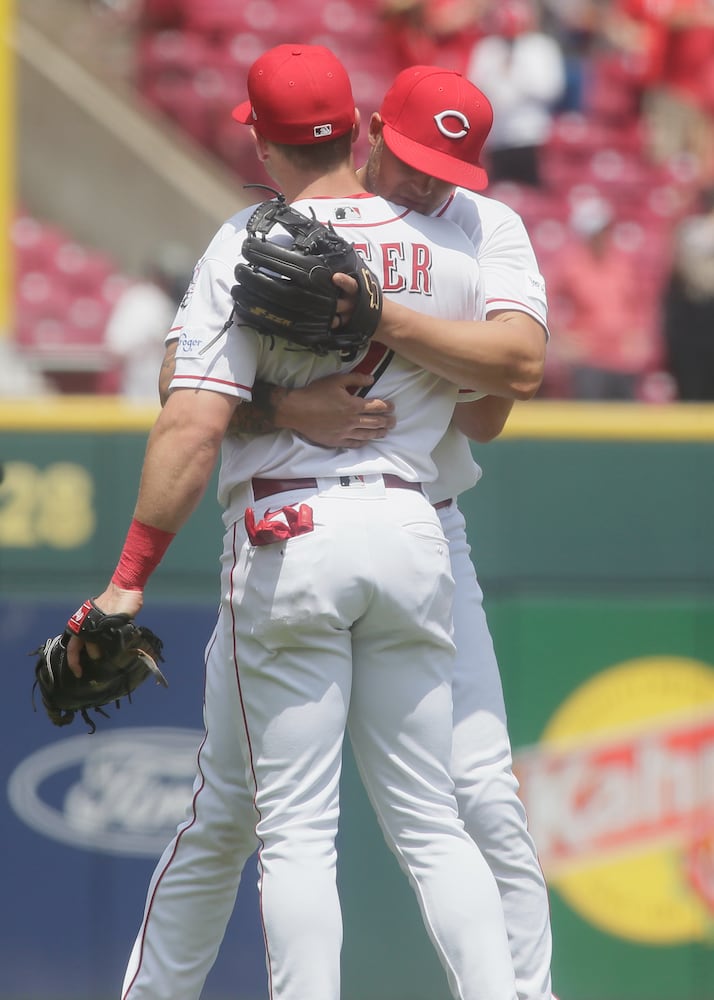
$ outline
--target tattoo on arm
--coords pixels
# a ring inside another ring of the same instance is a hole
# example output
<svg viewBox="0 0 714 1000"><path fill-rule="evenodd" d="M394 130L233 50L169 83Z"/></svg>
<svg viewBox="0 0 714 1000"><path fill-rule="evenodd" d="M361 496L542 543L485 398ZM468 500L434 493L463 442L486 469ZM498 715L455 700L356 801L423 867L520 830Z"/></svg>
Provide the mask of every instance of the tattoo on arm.
<svg viewBox="0 0 714 1000"><path fill-rule="evenodd" d="M167 345L159 373L158 388L161 407L164 406L169 394L169 386L173 376L175 367L175 359L178 341L173 341Z"/></svg>
<svg viewBox="0 0 714 1000"><path fill-rule="evenodd" d="M276 397L286 391L282 389L263 382L256 382L253 388L253 398L251 403L244 403L237 407L229 427L231 433L257 436L271 433L277 430L275 422L275 409Z"/></svg>

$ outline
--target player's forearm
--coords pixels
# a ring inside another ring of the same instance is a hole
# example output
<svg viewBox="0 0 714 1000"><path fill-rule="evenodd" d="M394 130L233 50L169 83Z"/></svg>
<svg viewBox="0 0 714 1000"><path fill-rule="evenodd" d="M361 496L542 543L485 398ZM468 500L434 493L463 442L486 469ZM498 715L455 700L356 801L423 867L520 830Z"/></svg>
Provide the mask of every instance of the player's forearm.
<svg viewBox="0 0 714 1000"><path fill-rule="evenodd" d="M529 399L536 393L542 381L545 359L545 331L535 320L523 313L510 313L502 318L485 321L443 320L417 313L392 301L385 303L377 338L409 360L459 386L477 388L494 395L514 399Z"/></svg>
<svg viewBox="0 0 714 1000"><path fill-rule="evenodd" d="M154 440L142 473L141 486L134 514L137 520L164 531L176 533L183 526L199 503L204 493L218 454L218 448L212 448L208 442L193 441L188 434L180 438L175 435L165 435ZM184 442L188 442L189 447L184 447Z"/></svg>
<svg viewBox="0 0 714 1000"><path fill-rule="evenodd" d="M252 402L243 402L234 412L229 428L230 433L257 436L268 434L283 428L298 430L296 416L292 406L288 404L287 397L292 394L286 388L259 381L254 384L252 392Z"/></svg>
<svg viewBox="0 0 714 1000"><path fill-rule="evenodd" d="M123 613L135 616L142 607L144 588L179 530L199 503L211 478L227 423L237 401L214 393L182 390L169 397L150 433L143 465L137 503L118 562L107 588L94 601L106 614ZM79 663L80 642L74 642L68 652L69 667L80 677L81 671Z"/></svg>
<svg viewBox="0 0 714 1000"><path fill-rule="evenodd" d="M186 407L171 405L177 394L173 394L159 416L149 437L134 516L140 522L163 531L176 533L188 519L202 498L215 468L225 428L219 421L202 420L199 411L192 417Z"/></svg>
<svg viewBox="0 0 714 1000"><path fill-rule="evenodd" d="M482 399L470 402L457 404L454 411L453 422L460 431L472 440L481 443L486 443L494 439L502 432L513 406L514 400L495 396L487 396Z"/></svg>
<svg viewBox="0 0 714 1000"><path fill-rule="evenodd" d="M368 440L383 437L394 424L393 404L378 398L362 398L357 393L372 386L373 376L358 372L344 372L321 378L299 388L286 388L258 382L253 386L253 404L242 404L235 413L229 428L231 433L257 435L284 429L294 431L310 442L325 447L358 447Z"/></svg>

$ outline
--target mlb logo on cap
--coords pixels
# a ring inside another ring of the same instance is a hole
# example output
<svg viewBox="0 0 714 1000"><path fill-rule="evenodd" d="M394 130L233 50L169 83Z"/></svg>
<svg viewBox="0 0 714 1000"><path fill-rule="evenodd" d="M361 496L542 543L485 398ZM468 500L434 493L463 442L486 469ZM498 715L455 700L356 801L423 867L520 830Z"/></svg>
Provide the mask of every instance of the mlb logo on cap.
<svg viewBox="0 0 714 1000"><path fill-rule="evenodd" d="M243 124L252 125L261 136L270 141L290 145L309 144L341 136L350 131L355 122L355 105L349 78L344 66L330 50L322 46L284 44L276 47L259 57L251 67L248 77L249 100L237 106L232 113L233 118Z"/></svg>

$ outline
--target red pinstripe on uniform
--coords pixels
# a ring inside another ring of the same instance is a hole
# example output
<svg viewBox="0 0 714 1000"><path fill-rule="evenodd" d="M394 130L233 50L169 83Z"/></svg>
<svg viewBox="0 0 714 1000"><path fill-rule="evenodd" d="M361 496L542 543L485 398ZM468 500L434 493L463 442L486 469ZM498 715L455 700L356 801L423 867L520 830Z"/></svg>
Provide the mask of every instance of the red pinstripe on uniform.
<svg viewBox="0 0 714 1000"><path fill-rule="evenodd" d="M212 385L222 385L231 388L241 389L247 392L251 391L250 387L232 381L205 376L187 375L178 375L174 374L172 382L177 383L184 382L193 384L196 383L209 383Z"/></svg>
<svg viewBox="0 0 714 1000"><path fill-rule="evenodd" d="M205 776L201 766L201 754L207 739L207 730L197 752L197 769L201 777L201 781L193 796L191 806L192 815L190 820L176 836L173 850L157 880L146 909L146 913L141 930L141 948L136 970L129 985L122 995L122 1000L129 995L140 972L142 967L144 944L147 932L147 926L151 918L155 898L164 877L169 870L178 850L183 834L193 826L196 821L196 803L199 795L205 785ZM204 670L204 698L206 679ZM215 640L215 631L211 643Z"/></svg>
<svg viewBox="0 0 714 1000"><path fill-rule="evenodd" d="M229 604L231 612L233 644L232 653L233 662L247 744L250 769L254 788L253 805L259 821L262 817L256 801L257 789L257 781L254 764L254 757L248 722L246 714L240 677L240 671L236 648L236 637L238 633L238 628L235 617L234 584L234 573L238 558L237 549L240 543L237 542L237 521L232 527L232 549L233 563L230 575L230 600ZM256 835L258 842L257 860L260 874L259 879L259 909L265 947L269 997L273 997L272 978L272 965L267 933L263 914L262 893L263 868L261 858L261 853L265 843Z"/></svg>

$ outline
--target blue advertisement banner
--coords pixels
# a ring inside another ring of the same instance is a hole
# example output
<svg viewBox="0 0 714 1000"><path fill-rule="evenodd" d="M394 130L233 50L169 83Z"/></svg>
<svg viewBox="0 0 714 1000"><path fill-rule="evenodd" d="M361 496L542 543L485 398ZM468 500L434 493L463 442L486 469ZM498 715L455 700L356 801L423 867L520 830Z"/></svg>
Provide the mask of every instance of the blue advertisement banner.
<svg viewBox="0 0 714 1000"><path fill-rule="evenodd" d="M109 708L110 719L98 718L97 732L91 736L80 716L67 728L53 727L33 691L35 657L27 655L51 634L61 631L70 608L57 601L36 603L4 601L0 603L0 643L4 652L9 708L3 721L5 751L2 760L3 933L0 937L0 998L12 1000L118 1000L126 963L142 917L146 892L154 865L190 805L197 750L202 736L203 648L214 624L215 608L153 604L144 621L165 639L165 672L169 681L168 690L147 682L129 703L124 699L119 710ZM266 995L264 953L257 906L257 870L253 859L244 874L234 915L222 950L204 991L205 1000L258 1000Z"/></svg>

